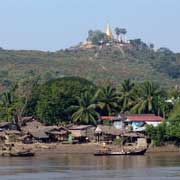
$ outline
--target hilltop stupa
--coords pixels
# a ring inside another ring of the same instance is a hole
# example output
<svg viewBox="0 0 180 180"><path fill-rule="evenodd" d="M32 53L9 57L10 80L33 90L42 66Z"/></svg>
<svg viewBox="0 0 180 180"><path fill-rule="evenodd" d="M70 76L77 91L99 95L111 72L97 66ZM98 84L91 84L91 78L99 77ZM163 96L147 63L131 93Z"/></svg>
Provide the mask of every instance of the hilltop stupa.
<svg viewBox="0 0 180 180"><path fill-rule="evenodd" d="M111 39L113 39L113 35L109 24L107 24L106 29L106 35Z"/></svg>

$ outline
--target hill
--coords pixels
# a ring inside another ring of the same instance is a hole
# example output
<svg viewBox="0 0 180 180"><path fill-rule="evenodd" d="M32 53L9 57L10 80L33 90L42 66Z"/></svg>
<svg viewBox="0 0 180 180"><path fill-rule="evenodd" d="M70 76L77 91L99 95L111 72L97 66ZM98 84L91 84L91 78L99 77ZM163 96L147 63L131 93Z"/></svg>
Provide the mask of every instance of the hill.
<svg viewBox="0 0 180 180"><path fill-rule="evenodd" d="M43 82L54 78L68 76L79 76L85 78L94 82L98 82L107 79L115 83L118 83L127 78L140 81L143 80L150 80L158 83L161 85L166 87L180 84L180 53L174 53L166 48L161 48L156 51L141 42L140 44L131 43L130 45L120 47L110 46L103 46L105 47L97 46L86 49L78 47L54 52L32 51L25 50L17 51L0 49L0 80L1 88L9 86L14 81L40 75Z"/></svg>

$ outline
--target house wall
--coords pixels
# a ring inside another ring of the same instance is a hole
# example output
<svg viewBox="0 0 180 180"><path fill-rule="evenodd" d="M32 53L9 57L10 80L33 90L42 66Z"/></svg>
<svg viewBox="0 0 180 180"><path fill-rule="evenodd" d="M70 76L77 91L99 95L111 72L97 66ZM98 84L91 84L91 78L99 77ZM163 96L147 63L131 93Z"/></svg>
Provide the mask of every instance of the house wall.
<svg viewBox="0 0 180 180"><path fill-rule="evenodd" d="M89 140L94 140L95 138L94 131L95 133L95 128L93 127L91 127L87 129L86 132L86 136L87 136Z"/></svg>
<svg viewBox="0 0 180 180"><path fill-rule="evenodd" d="M121 121L114 121L113 124L114 127L118 129L122 129L123 127L123 122Z"/></svg>
<svg viewBox="0 0 180 180"><path fill-rule="evenodd" d="M133 131L134 130L135 130L139 128L145 123L149 125L153 125L155 127L161 123L160 121L154 121L152 122L148 121L136 121L132 122Z"/></svg>
<svg viewBox="0 0 180 180"><path fill-rule="evenodd" d="M156 122L145 122L149 125L153 125L155 127L159 125L160 124L162 123L158 121Z"/></svg>

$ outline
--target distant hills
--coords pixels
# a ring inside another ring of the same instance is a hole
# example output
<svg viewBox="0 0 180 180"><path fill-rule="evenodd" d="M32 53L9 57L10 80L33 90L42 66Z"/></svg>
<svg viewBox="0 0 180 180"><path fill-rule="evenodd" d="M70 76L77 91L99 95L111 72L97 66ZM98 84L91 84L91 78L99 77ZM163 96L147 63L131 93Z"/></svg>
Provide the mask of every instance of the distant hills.
<svg viewBox="0 0 180 180"><path fill-rule="evenodd" d="M166 48L161 48L155 51L154 49L139 41L134 41L129 45L125 45L121 47L117 47L113 45L95 46L91 48L82 48L78 47L70 49L62 50L55 52L50 52L34 51L22 50L20 51L0 49L0 82L1 88L8 87L13 81L25 79L31 77L40 76L43 82L59 77L68 76L79 76L95 82L106 80L112 81L115 85L128 78L139 81L144 80L150 80L167 87L180 84L180 53L174 53Z"/></svg>

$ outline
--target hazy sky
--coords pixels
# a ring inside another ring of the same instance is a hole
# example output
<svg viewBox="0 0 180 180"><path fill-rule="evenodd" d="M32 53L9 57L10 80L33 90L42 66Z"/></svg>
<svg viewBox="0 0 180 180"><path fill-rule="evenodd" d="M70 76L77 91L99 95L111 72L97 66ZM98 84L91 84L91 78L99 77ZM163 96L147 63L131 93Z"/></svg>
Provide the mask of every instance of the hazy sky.
<svg viewBox="0 0 180 180"><path fill-rule="evenodd" d="M87 33L89 29L99 29L104 31L107 22L109 22L113 30L117 26L127 28L128 32L127 37L128 39L139 38L148 43L154 43L156 48L165 46L175 51L180 51L180 0L0 0L0 47L11 49L27 49L48 50L53 51L72 46L83 40L87 37Z"/></svg>

